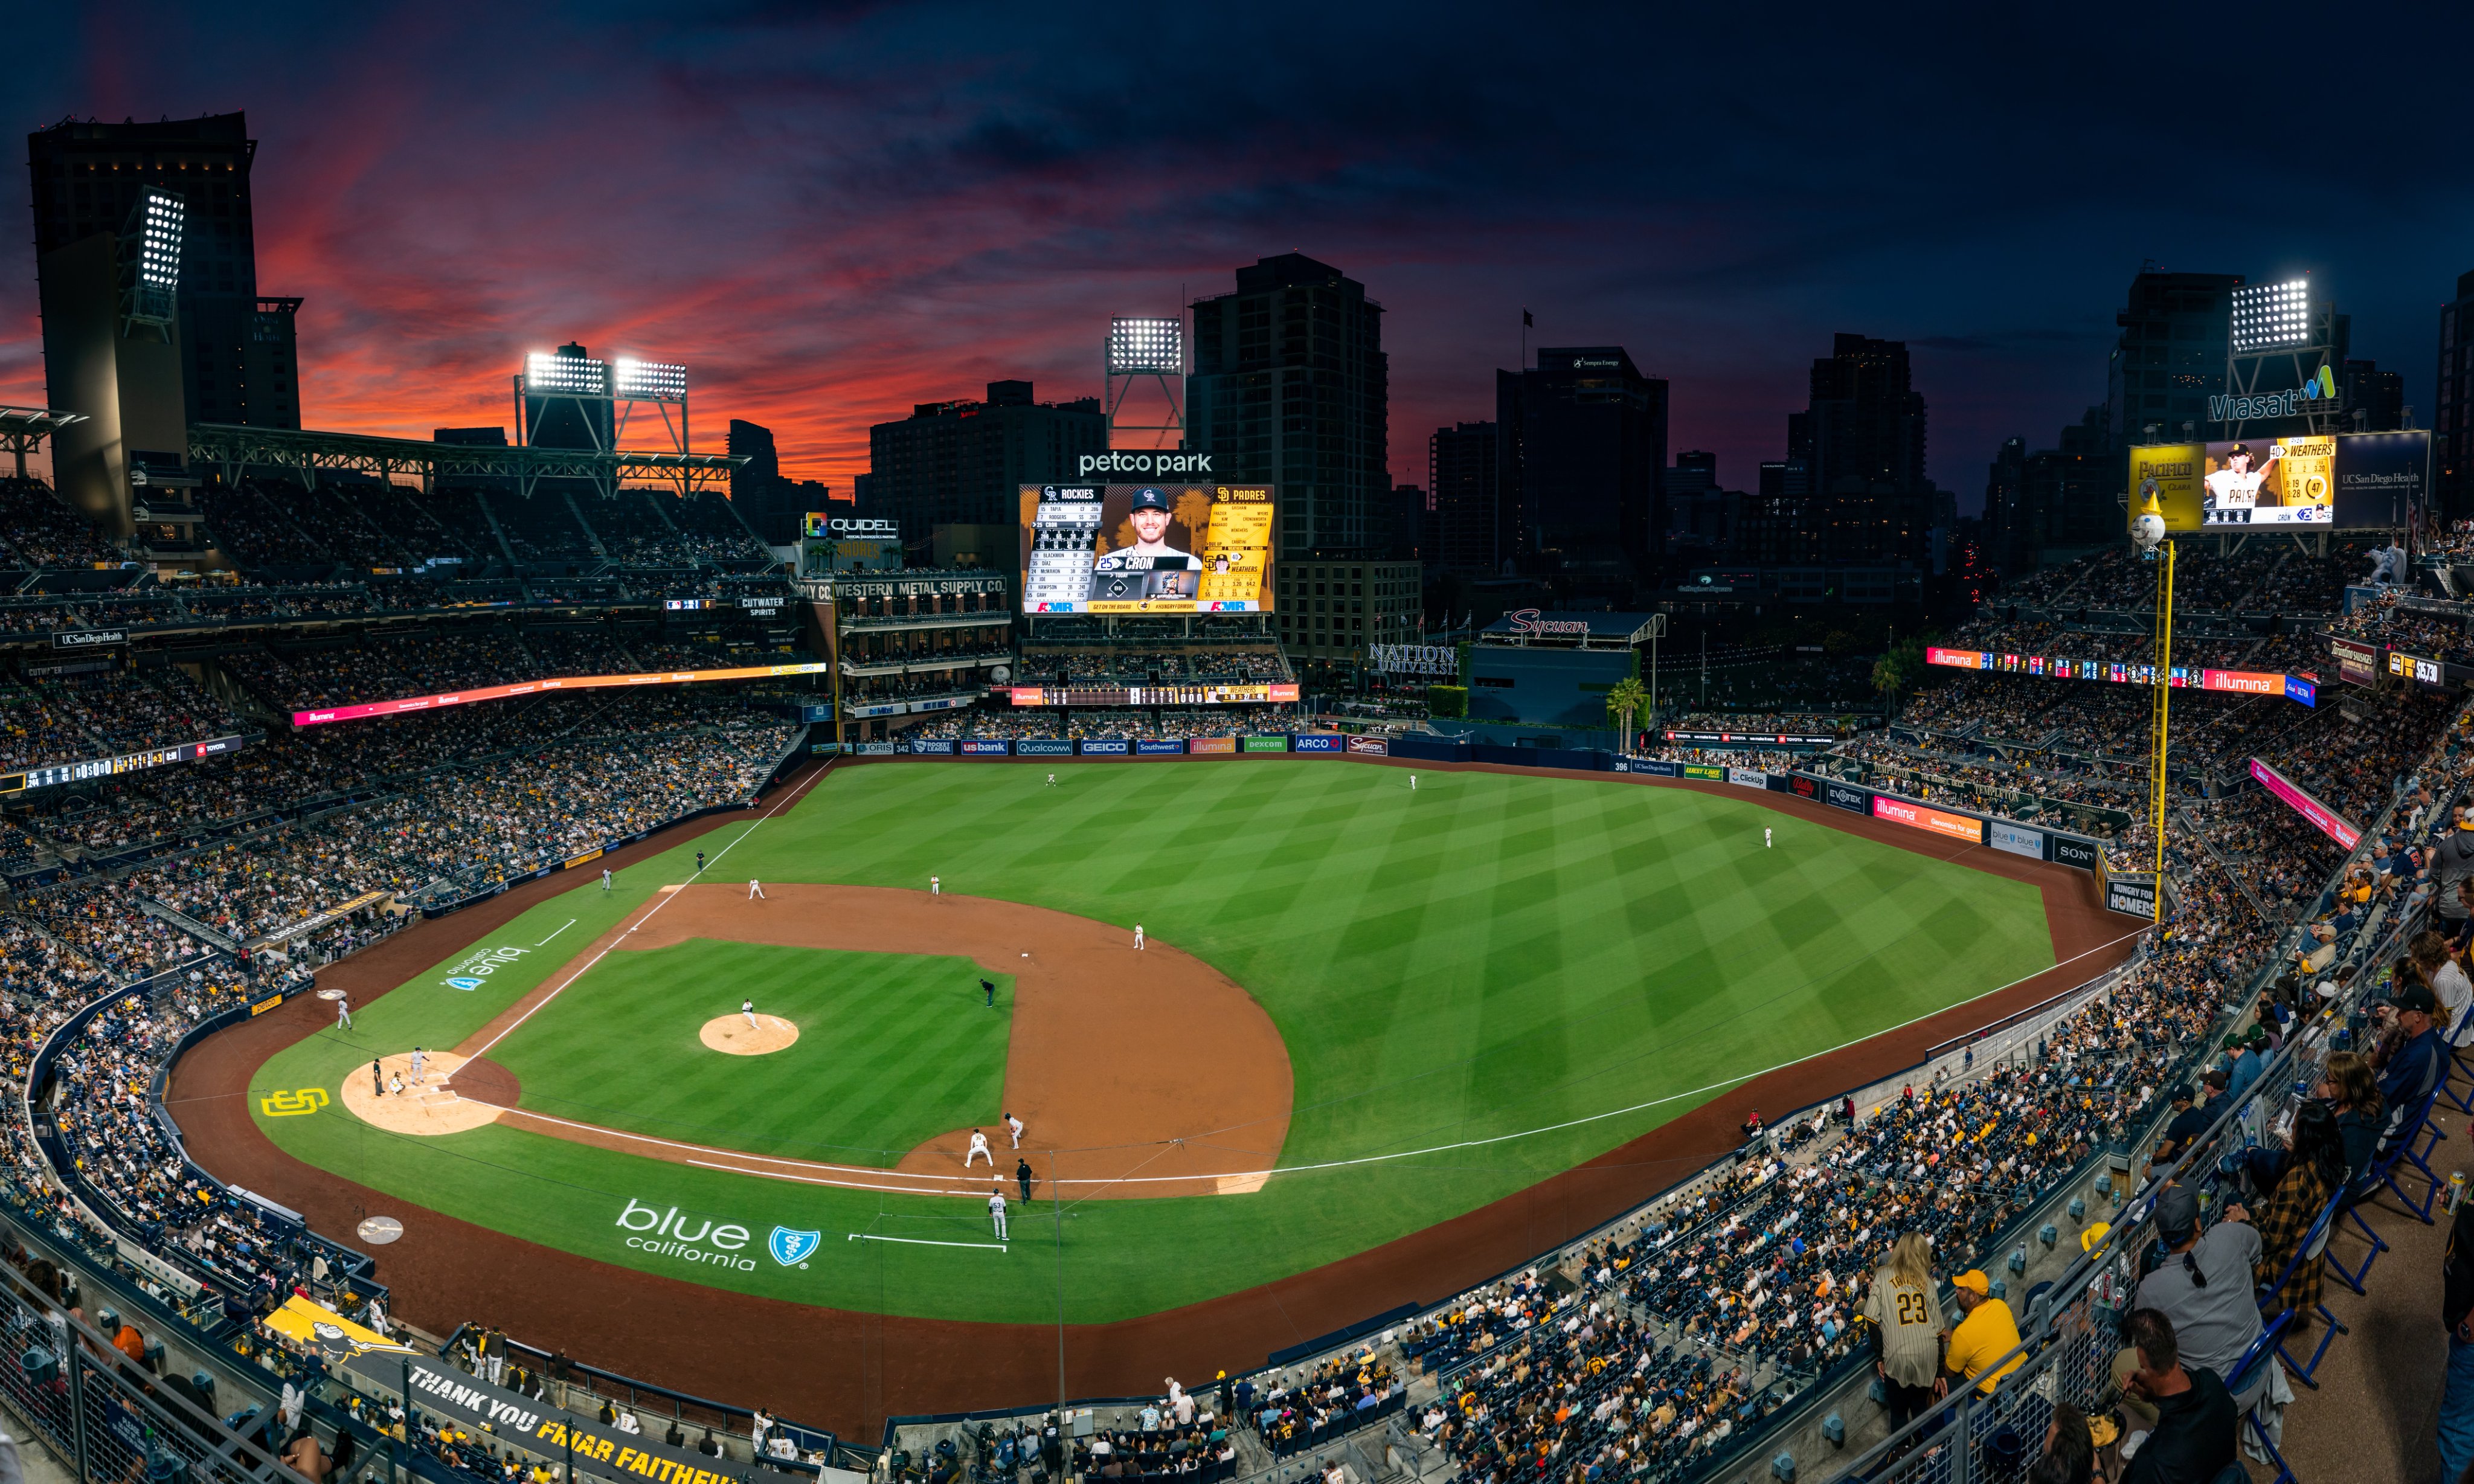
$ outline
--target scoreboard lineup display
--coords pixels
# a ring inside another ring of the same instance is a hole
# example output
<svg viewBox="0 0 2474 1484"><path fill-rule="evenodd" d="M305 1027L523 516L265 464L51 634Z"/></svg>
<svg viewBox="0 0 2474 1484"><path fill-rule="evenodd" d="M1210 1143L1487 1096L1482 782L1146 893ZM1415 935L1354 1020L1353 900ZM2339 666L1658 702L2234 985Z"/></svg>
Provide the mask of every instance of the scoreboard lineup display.
<svg viewBox="0 0 2474 1484"><path fill-rule="evenodd" d="M1031 614L1091 613L1211 614L1265 613L1273 610L1271 572L1274 490L1269 485L1022 485L1021 547L1024 612Z"/></svg>

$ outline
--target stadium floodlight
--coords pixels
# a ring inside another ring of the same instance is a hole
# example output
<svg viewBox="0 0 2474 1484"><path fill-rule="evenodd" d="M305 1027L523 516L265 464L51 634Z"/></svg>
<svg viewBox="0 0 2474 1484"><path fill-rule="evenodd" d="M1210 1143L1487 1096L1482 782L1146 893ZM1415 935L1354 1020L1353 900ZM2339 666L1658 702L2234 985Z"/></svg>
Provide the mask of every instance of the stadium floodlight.
<svg viewBox="0 0 2474 1484"><path fill-rule="evenodd" d="M1184 369L1181 319L1172 318L1118 316L1112 319L1107 342L1106 370L1109 376L1159 375L1180 376Z"/></svg>
<svg viewBox="0 0 2474 1484"><path fill-rule="evenodd" d="M146 326L164 332L177 320L177 293L185 229L185 201L180 196L158 187L142 188L124 226L119 250L122 331L125 336L133 326Z"/></svg>
<svg viewBox="0 0 2474 1484"><path fill-rule="evenodd" d="M687 369L682 365L650 362L628 357L618 357L611 363L614 392L618 400L652 401L685 401L687 395Z"/></svg>
<svg viewBox="0 0 2474 1484"><path fill-rule="evenodd" d="M2234 288L2231 297L2230 336L2232 353L2240 356L2311 344L2313 333L2308 278Z"/></svg>
<svg viewBox="0 0 2474 1484"><path fill-rule="evenodd" d="M524 379L527 396L606 398L611 395L608 364L596 359L546 353L532 353L527 359Z"/></svg>

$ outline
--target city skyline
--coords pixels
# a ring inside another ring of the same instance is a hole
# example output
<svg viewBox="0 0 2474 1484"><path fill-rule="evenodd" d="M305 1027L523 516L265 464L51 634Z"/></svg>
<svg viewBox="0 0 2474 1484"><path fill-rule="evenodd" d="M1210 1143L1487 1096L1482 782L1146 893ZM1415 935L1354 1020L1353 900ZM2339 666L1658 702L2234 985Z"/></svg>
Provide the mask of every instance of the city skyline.
<svg viewBox="0 0 2474 1484"><path fill-rule="evenodd" d="M2142 262L2266 278L2306 268L2354 321L2354 353L2404 373L2418 426L2432 426L2438 309L2474 255L2473 215L2423 157L2443 90L2411 85L2423 55L2403 57L2384 151L2298 136L2278 165L2232 175L2248 209L2156 181L2206 176L2221 139L2203 86L2171 95L2112 41L2009 31L1999 17L1924 46L1815 23L1759 34L1760 66L1727 77L1696 64L1754 41L1728 20L1653 18L1500 42L1432 12L1312 12L1312 46L1280 12L1121 28L964 9L844 10L812 20L756 9L693 22L647 10L594 27L458 9L345 16L275 8L211 22L170 8L112 7L108 15L36 17L13 126L246 109L255 137L259 283L298 296L304 424L425 437L432 427L511 422L506 380L525 353L570 340L689 364L705 449L734 416L775 428L785 473L849 490L875 423L1015 377L1056 398L1097 394L1105 321L1228 291L1237 267L1295 248L1340 268L1384 304L1393 477L1422 484L1430 431L1492 415L1492 372L1516 363L1523 308L1537 316L1527 346L1617 345L1673 388L1669 450L1711 450L1725 487L1750 489L1758 460L1781 457L1810 363L1841 330L1906 342L1933 422L1928 476L1972 510L2003 437L2042 448L2104 394L2114 312ZM44 401L31 244L0 243L0 401ZM2166 19L2142 46L2201 59L2212 32ZM1656 47L1655 88L1629 91L1622 60ZM1207 84L1160 83L1201 48L1216 59ZM1868 114L1832 124L1856 78Z"/></svg>

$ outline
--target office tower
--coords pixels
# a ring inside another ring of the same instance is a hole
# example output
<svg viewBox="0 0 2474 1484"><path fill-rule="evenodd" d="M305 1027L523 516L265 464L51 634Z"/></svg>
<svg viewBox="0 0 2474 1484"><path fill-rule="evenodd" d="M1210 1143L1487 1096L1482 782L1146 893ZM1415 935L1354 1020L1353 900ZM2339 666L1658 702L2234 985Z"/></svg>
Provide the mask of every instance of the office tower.
<svg viewBox="0 0 2474 1484"><path fill-rule="evenodd" d="M1536 367L1497 374L1500 498L1513 509L1522 554L1545 570L1614 586L1629 583L1651 558L1651 533L1663 527L1662 490L1667 433L1668 382L1640 374L1622 346L1540 349Z"/></svg>
<svg viewBox="0 0 2474 1484"><path fill-rule="evenodd" d="M2438 512L2462 519L2474 505L2474 270L2458 277L2454 299L2442 304L2434 421L2434 499Z"/></svg>
<svg viewBox="0 0 2474 1484"><path fill-rule="evenodd" d="M1666 519L1662 538L1666 552L1709 558L1729 545L1734 509L1741 497L1719 488L1715 453L1694 450L1680 453L1665 476Z"/></svg>
<svg viewBox="0 0 2474 1484"><path fill-rule="evenodd" d="M177 293L180 363L185 417L191 422L296 428L302 425L294 319L303 300L258 295L249 180L256 141L249 139L244 114L238 112L177 121L110 124L66 120L28 135L38 282L48 256L82 240L121 231L145 187L165 189L184 202L186 230ZM53 406L79 411L65 387L56 382L48 393Z"/></svg>
<svg viewBox="0 0 2474 1484"><path fill-rule="evenodd" d="M1499 575L1507 549L1508 531L1499 496L1498 426L1492 422L1477 422L1438 428L1430 435L1428 498L1431 513L1429 548L1423 553L1428 566L1437 571L1471 575Z"/></svg>
<svg viewBox="0 0 2474 1484"><path fill-rule="evenodd" d="M1107 450L1106 420L1098 397L1057 402L1035 402L1029 379L988 382L984 401L957 401L917 404L908 419L876 425L870 428L871 466L861 506L867 516L897 521L906 547L926 558L935 523L1011 525L1020 523L1019 485L1076 479L1080 455Z"/></svg>
<svg viewBox="0 0 2474 1484"><path fill-rule="evenodd" d="M2338 373L2341 428L2347 431L2389 431L2403 428L2405 408L2402 373L2381 371L2373 359L2350 358L2342 361Z"/></svg>
<svg viewBox="0 0 2474 1484"><path fill-rule="evenodd" d="M2121 332L2108 363L2105 423L2110 448L2118 450L2144 443L2214 436L2206 431L2209 397L2223 394L2233 289L2244 284L2241 275L2162 272L2149 265L2137 274L2116 317Z"/></svg>
<svg viewBox="0 0 2474 1484"><path fill-rule="evenodd" d="M1269 482L1279 486L1278 548L1284 560L1321 553L1360 553L1370 543L1370 523L1392 487L1387 459L1388 361L1381 349L1381 306L1342 271L1302 255L1287 253L1237 270L1235 291L1193 303L1193 370L1187 381L1188 448L1213 455L1213 478L1220 482Z"/></svg>
<svg viewBox="0 0 2474 1484"><path fill-rule="evenodd" d="M1842 332L1833 337L1832 353L1811 363L1807 410L1789 416L1788 455L1806 464L1822 559L1835 563L1920 563L1928 557L1932 488L1926 476L1927 412L1924 399L1911 388L1908 353L1904 343Z"/></svg>
<svg viewBox="0 0 2474 1484"><path fill-rule="evenodd" d="M769 545L788 546L798 540L801 517L807 511L824 509L821 493L813 495L781 475L774 435L768 427L734 418L728 422L726 450L733 457L746 457L750 462L732 470L730 496L741 518Z"/></svg>

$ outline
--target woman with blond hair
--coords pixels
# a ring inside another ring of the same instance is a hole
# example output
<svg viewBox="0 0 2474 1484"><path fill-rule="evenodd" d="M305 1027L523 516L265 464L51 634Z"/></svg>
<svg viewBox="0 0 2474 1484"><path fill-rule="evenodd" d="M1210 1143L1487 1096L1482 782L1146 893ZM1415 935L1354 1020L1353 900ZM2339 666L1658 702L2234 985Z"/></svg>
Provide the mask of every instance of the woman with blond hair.
<svg viewBox="0 0 2474 1484"><path fill-rule="evenodd" d="M1876 1274L1861 1315L1870 1323L1876 1349L1876 1370L1884 1381L1890 1428L1894 1433L1920 1415L1947 1387L1940 1375L1941 1318L1931 1268L1929 1241L1920 1232L1910 1231L1899 1237L1888 1261Z"/></svg>

